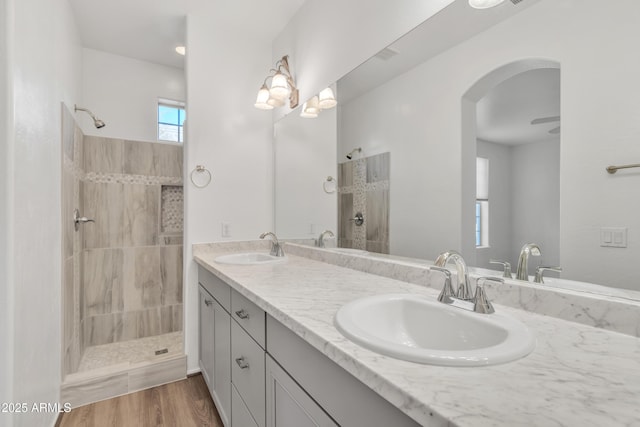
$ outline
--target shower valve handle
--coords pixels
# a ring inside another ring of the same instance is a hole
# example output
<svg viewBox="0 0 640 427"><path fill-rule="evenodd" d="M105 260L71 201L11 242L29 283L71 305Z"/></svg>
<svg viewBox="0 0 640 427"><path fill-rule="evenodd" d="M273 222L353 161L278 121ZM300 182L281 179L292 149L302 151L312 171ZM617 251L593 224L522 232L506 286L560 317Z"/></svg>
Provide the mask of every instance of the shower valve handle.
<svg viewBox="0 0 640 427"><path fill-rule="evenodd" d="M95 223L95 220L87 218L88 217L80 217L79 210L75 208L73 215L74 227L75 231L79 231L79 225L82 223L92 222Z"/></svg>

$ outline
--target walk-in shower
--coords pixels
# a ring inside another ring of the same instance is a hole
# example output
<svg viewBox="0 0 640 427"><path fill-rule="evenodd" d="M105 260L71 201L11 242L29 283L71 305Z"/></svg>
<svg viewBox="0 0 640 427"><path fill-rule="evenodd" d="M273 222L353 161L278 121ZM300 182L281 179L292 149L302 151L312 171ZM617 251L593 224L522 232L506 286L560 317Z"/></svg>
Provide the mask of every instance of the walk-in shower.
<svg viewBox="0 0 640 427"><path fill-rule="evenodd" d="M62 105L62 225L63 231L62 266L63 360L61 398L74 407L183 378L186 374L186 360L183 342L183 240L182 146L85 135L74 119L73 111L86 111L91 115L98 129L105 125L87 110L76 107L72 110Z"/></svg>

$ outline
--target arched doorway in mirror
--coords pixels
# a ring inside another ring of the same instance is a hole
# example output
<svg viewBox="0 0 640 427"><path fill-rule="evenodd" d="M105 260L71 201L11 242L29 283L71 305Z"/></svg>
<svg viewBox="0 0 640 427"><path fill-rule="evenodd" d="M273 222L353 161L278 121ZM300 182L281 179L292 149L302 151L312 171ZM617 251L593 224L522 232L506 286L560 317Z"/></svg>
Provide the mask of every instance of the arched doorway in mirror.
<svg viewBox="0 0 640 427"><path fill-rule="evenodd" d="M542 255L529 265L531 275L537 265L560 266L559 230L560 216L560 154L561 140L560 63L544 59L527 59L510 63L493 70L477 81L464 95L462 101L462 228L463 252L472 265L499 271L503 266L489 262L493 260L507 261L515 268L520 250L524 244L534 242L540 246Z"/></svg>

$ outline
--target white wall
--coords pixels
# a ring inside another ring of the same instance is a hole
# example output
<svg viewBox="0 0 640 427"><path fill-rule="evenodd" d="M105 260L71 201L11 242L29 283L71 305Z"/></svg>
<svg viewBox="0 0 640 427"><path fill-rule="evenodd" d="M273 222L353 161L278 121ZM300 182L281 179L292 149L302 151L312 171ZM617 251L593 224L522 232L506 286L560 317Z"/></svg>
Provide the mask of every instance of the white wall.
<svg viewBox="0 0 640 427"><path fill-rule="evenodd" d="M501 266L489 264L489 259L498 259L510 262L515 272L520 249L525 243L534 242L541 247L542 257L530 263L531 274L535 271L532 265L556 266L561 264L559 251L560 195L560 141L559 139L512 146L478 140L477 155L489 159L489 220L490 248L477 248L475 266L497 270L502 270Z"/></svg>
<svg viewBox="0 0 640 427"><path fill-rule="evenodd" d="M640 105L632 94L640 92L640 57L633 55L640 32L637 22L640 11L640 3L632 0L618 0L615 7L603 8L601 2L594 0L543 0L504 22L449 50L356 100L346 108L354 127L363 123L369 126L363 131L341 129L349 136L343 149L361 145L378 147L392 140L406 144L408 139L419 142L412 158L402 159L392 150L392 159L407 168L421 167L410 182L396 176L397 166L391 165L391 183L419 195L427 195L420 201L425 208L411 213L421 219L412 232L422 238L409 249L431 259L443 249L461 247L461 213L462 97L479 79L500 66L523 58L547 58L561 63L561 95L562 101L560 239L564 276L609 285L640 288L637 267L640 200L628 196L636 191L638 175L632 172L610 176L603 171L608 164L633 163L640 157L640 145L636 143L640 129ZM624 226L629 228L629 249L599 248L599 226ZM443 232L429 233L423 224L427 222L438 224ZM392 93L396 97L384 107L379 106L374 98L388 98ZM401 221L403 214L391 205L391 221ZM397 233L392 226L392 236Z"/></svg>
<svg viewBox="0 0 640 427"><path fill-rule="evenodd" d="M323 111L314 119L299 117L299 109L274 124L275 188L275 229L279 238L317 238L321 232L328 229L337 234L337 191L328 195L323 188L323 184L329 175L336 180L326 186L337 190L336 146L336 108Z"/></svg>
<svg viewBox="0 0 640 427"><path fill-rule="evenodd" d="M3 184L7 184L2 193L3 211L3 233L6 232L7 252L7 271L1 273L7 281L11 318L7 326L13 330L13 338L3 342L3 351L13 352L8 357L9 366L2 365L4 380L11 381L10 397L3 402L59 402L61 375L61 101L71 105L79 99L80 89L81 51L72 12L66 1L26 0L5 0L9 7L7 32L9 40L10 104L13 112L3 108L1 112L12 116L8 124L10 129L3 155ZM33 427L53 425L58 413L28 413L14 416L13 425ZM0 424L11 426L12 422L0 414ZM4 378L4 369L12 373Z"/></svg>
<svg viewBox="0 0 640 427"><path fill-rule="evenodd" d="M158 98L186 101L186 87L184 70L177 68L152 63L83 47L82 54L82 65L83 99L81 107L87 108L106 123L105 127L97 130L88 114L80 112L75 114L85 135L93 135L130 140L157 141L157 110Z"/></svg>
<svg viewBox="0 0 640 427"><path fill-rule="evenodd" d="M512 165L514 173L511 177L512 185L512 209L513 215L511 237L511 251L510 256L512 265L516 265L519 251L525 243L532 242L539 244L542 253L540 259L530 261L530 273L534 274L535 270L532 265L557 266L562 264L560 251L560 140L551 140L519 145L512 148Z"/></svg>
<svg viewBox="0 0 640 427"><path fill-rule="evenodd" d="M187 55L188 106L187 133L185 148L185 170L188 175L199 163L204 165L212 172L212 181L205 189L196 189L188 180L185 186L185 343L190 371L197 369L197 270L192 258L191 244L216 241L257 239L261 232L273 229L273 181L272 118L270 114L253 106L256 94L271 61L270 39L246 33L240 28L230 28L223 20L223 15L211 8L204 8L188 16ZM222 221L230 222L231 238L223 239L221 235Z"/></svg>
<svg viewBox="0 0 640 427"><path fill-rule="evenodd" d="M308 99L346 74L360 64L427 19L454 1L452 0L404 0L390 1L380 0L358 1L326 0L308 0L273 42L273 62L287 54L291 56L290 60L300 93L300 101ZM289 111L286 107L275 112L275 117L280 118Z"/></svg>
<svg viewBox="0 0 640 427"><path fill-rule="evenodd" d="M486 141L477 140L477 157L487 158L489 162L489 248L477 248L475 266L498 270L502 267L494 264L489 264L489 259L496 259L511 262L514 269L516 265L511 260L513 251L511 239L512 229L512 196L513 188L512 181L513 171L517 171L517 167L512 162L512 147L502 144L498 144Z"/></svg>
<svg viewBox="0 0 640 427"><path fill-rule="evenodd" d="M9 17L13 15L9 10L6 0L0 0L0 141L0 204L0 341L4 343L3 349L0 353L0 402L12 402L13 378L13 353L10 346L14 342L13 325L13 287L12 273L13 265L12 258L11 225L10 218L11 210L8 202L12 199L12 178L13 174L11 153L10 149L12 134L9 130L10 124L11 110L8 62L8 36L12 31ZM0 414L0 421L11 426L13 416L9 414Z"/></svg>

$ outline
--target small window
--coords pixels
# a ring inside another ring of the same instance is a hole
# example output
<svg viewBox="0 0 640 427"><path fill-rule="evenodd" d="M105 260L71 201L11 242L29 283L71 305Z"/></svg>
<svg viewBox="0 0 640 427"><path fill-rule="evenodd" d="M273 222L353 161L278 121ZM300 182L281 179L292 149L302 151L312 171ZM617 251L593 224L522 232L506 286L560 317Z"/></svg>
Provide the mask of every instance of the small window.
<svg viewBox="0 0 640 427"><path fill-rule="evenodd" d="M185 110L185 104L181 102L165 100L160 100L158 104L158 140L180 143L184 143L183 130L183 126L186 115Z"/></svg>

